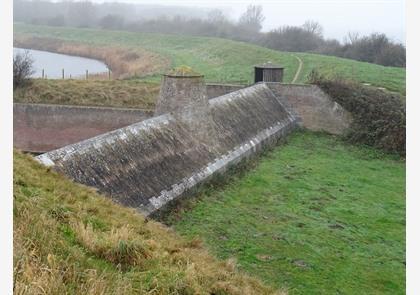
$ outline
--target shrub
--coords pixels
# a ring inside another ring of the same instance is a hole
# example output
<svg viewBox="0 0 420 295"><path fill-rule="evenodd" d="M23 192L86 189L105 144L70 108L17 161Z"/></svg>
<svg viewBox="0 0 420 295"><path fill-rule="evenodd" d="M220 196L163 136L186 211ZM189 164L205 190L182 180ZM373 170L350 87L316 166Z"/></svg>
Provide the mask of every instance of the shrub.
<svg viewBox="0 0 420 295"><path fill-rule="evenodd" d="M21 87L28 83L30 77L34 72L33 66L33 62L34 62L29 52L30 51L24 51L23 53L19 53L14 56L13 59L13 83L14 89Z"/></svg>
<svg viewBox="0 0 420 295"><path fill-rule="evenodd" d="M309 82L318 86L345 109L351 113L353 121L348 132L345 136L350 142L370 145L384 150L388 152L397 153L402 156L405 156L406 144L406 117L405 104L402 97L398 94L394 93L374 87L365 86L355 82L343 79L339 77L329 78L322 75L313 70L308 77Z"/></svg>

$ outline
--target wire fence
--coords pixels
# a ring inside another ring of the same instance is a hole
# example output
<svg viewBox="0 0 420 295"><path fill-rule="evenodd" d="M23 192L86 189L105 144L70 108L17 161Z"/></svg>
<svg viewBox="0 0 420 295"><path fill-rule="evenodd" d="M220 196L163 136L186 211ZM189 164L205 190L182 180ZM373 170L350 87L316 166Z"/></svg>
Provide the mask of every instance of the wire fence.
<svg viewBox="0 0 420 295"><path fill-rule="evenodd" d="M110 80L113 79L112 72L111 70L108 70L108 72L101 72L89 73L89 70L85 70L85 74L83 75L72 76L72 74L67 75L66 77L66 72L64 68L61 71L61 77L56 76L52 79L83 79L87 80L90 78L97 78L106 79ZM49 79L49 78L45 70L46 69L42 69L40 78L45 79Z"/></svg>

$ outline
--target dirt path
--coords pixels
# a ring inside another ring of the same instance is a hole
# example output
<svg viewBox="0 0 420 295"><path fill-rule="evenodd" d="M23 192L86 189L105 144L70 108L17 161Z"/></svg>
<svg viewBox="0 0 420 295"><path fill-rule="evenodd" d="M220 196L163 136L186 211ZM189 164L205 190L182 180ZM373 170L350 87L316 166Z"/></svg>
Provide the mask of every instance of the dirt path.
<svg viewBox="0 0 420 295"><path fill-rule="evenodd" d="M299 64L299 65L294 77L291 83L296 83L296 82L298 79L303 66L303 62L298 56L294 55L293 56L298 60Z"/></svg>

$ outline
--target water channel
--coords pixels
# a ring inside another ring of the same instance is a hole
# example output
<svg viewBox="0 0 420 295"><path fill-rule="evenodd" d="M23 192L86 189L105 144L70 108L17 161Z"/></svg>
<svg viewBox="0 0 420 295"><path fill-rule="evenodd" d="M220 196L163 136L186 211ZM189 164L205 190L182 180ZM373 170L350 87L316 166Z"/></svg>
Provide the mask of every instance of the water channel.
<svg viewBox="0 0 420 295"><path fill-rule="evenodd" d="M35 72L32 76L34 78L42 78L42 72L44 69L44 76L50 79L62 79L62 71L64 68L64 74L65 78L84 78L87 70L89 74L95 74L108 72L108 68L103 62L88 58L67 55L29 49L14 48L14 55L21 53L27 50L34 61L33 65Z"/></svg>

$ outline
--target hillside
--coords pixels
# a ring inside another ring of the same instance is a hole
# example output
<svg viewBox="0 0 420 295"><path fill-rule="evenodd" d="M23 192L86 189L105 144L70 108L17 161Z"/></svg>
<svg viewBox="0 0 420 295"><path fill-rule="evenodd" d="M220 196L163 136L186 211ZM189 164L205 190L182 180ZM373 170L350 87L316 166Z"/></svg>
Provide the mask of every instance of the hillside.
<svg viewBox="0 0 420 295"><path fill-rule="evenodd" d="M154 109L156 99L159 92L160 85L155 82L149 82L134 80L71 80L33 79L31 84L22 88L15 89L13 97L15 103L38 103L68 105L102 106L132 108L147 109Z"/></svg>
<svg viewBox="0 0 420 295"><path fill-rule="evenodd" d="M337 73L347 78L385 88L405 94L405 69L383 66L334 57L304 53L292 53L276 51L246 43L216 38L141 33L58 27L34 26L14 24L14 38L38 37L59 39L69 42L76 42L93 46L119 47L131 51L149 51L161 55L162 60L169 60L170 64L162 63L154 69L154 74L150 73L145 79L159 80L159 75L171 66L188 65L206 76L207 81L218 82L232 82L251 83L253 75L253 65L268 61L282 64L285 68L284 82L291 82L299 66L296 56L300 57L303 62L303 69L296 82L304 82L308 73L316 67L323 73Z"/></svg>
<svg viewBox="0 0 420 295"><path fill-rule="evenodd" d="M310 132L296 132L288 138L287 143L268 152L254 165L240 174L225 180L225 185L207 188L196 198L186 202L165 219L179 233L187 237L200 237L214 254L224 259L233 257L237 259L239 268L263 279L274 286L287 287L289 294L404 294L405 286L405 165L403 161L383 154L371 148L349 145L333 136Z"/></svg>
<svg viewBox="0 0 420 295"><path fill-rule="evenodd" d="M146 220L143 216L130 209L122 207L98 194L92 189L76 184L40 165L28 156L14 152L14 266L15 294L22 294L183 294L275 294L274 289L264 286L258 281L236 271L234 262L230 260L224 261L216 260L209 255L198 240L181 238L169 229L158 223Z"/></svg>

